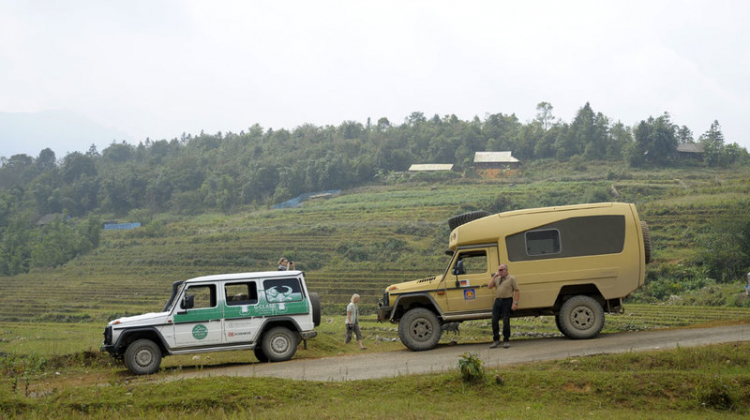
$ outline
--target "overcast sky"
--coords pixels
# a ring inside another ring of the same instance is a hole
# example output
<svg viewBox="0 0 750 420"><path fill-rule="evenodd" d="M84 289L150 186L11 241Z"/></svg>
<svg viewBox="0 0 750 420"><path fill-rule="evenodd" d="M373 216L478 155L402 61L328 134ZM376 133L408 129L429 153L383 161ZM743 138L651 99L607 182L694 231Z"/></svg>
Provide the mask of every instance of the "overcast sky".
<svg viewBox="0 0 750 420"><path fill-rule="evenodd" d="M750 2L741 0L619 1L386 1L202 1L0 0L0 116L31 119L41 125L50 120L36 119L46 111L59 111L99 128L95 143L101 151L114 140L136 144L147 139L172 139L184 133L240 132L257 123L265 129L294 128L302 124L337 125L350 119L364 123L384 117L399 125L415 110L428 116L454 114L465 120L496 113L515 114L524 122L534 119L538 102L552 103L554 116L570 123L586 101L598 112L630 126L668 111L674 124L689 126L697 139L718 119L727 142L750 148ZM0 130L0 157L24 152L36 157L43 147L51 147L60 158L67 152L88 150L92 137L58 134L41 146L26 125L6 123Z"/></svg>

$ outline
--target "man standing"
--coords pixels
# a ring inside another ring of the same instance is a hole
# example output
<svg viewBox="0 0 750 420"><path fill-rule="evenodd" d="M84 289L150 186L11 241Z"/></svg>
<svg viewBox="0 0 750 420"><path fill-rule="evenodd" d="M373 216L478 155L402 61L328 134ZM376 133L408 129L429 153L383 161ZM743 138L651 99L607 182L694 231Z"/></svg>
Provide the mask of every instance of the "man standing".
<svg viewBox="0 0 750 420"><path fill-rule="evenodd" d="M492 311L492 321L493 343L489 348L497 348L500 344L500 340L499 321L502 317L503 325L503 348L509 348L510 326L510 312L517 310L520 293L517 282L514 276L510 275L506 264L500 264L497 271L492 277L488 285L489 290L495 288L495 298Z"/></svg>

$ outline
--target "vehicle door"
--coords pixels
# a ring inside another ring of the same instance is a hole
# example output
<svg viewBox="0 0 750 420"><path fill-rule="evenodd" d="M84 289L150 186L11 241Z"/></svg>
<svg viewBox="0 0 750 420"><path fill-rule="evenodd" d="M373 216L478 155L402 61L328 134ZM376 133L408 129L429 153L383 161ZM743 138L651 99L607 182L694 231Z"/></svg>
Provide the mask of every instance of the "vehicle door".
<svg viewBox="0 0 750 420"><path fill-rule="evenodd" d="M224 293L226 297L226 305L224 309L224 327L225 339L228 344L246 342L256 341L260 325L262 321L261 315L259 310L258 285L256 281L252 280L244 280L224 283Z"/></svg>
<svg viewBox="0 0 750 420"><path fill-rule="evenodd" d="M483 246L457 250L445 278L448 309L451 313L459 313L484 312L492 309L493 298L493 290L488 289L487 285L499 263L497 246Z"/></svg>
<svg viewBox="0 0 750 420"><path fill-rule="evenodd" d="M218 292L216 283L207 283L205 284L191 284L186 287L182 295L182 299L175 305L174 316L174 339L176 348L187 347L197 347L222 343L222 328L223 306L218 304Z"/></svg>

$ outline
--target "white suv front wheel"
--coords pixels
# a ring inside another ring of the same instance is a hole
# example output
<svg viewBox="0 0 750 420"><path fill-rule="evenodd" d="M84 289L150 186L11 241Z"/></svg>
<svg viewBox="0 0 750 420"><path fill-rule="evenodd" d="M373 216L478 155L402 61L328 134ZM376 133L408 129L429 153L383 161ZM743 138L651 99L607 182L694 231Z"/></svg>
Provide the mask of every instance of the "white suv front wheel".
<svg viewBox="0 0 750 420"><path fill-rule="evenodd" d="M161 350L157 344L148 339L139 339L129 345L125 351L123 361L127 368L136 375L145 375L155 373L159 368L162 357Z"/></svg>

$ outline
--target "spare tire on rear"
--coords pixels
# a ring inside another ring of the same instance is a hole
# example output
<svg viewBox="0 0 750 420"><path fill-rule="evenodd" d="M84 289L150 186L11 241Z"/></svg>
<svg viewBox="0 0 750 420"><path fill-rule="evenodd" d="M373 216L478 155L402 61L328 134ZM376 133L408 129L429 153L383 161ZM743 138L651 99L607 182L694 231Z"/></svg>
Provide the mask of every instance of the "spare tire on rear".
<svg viewBox="0 0 750 420"><path fill-rule="evenodd" d="M448 221L451 232L457 227L469 222L475 220L491 215L488 211L476 211L462 214L451 218Z"/></svg>
<svg viewBox="0 0 750 420"><path fill-rule="evenodd" d="M313 321L315 326L319 326L321 323L321 306L320 299L318 293L314 293L310 292L309 295L309 300L311 305L313 317Z"/></svg>
<svg viewBox="0 0 750 420"><path fill-rule="evenodd" d="M641 225L644 245L645 263L648 264L652 261L651 250L651 243L650 232L647 223L644 221L640 221Z"/></svg>

